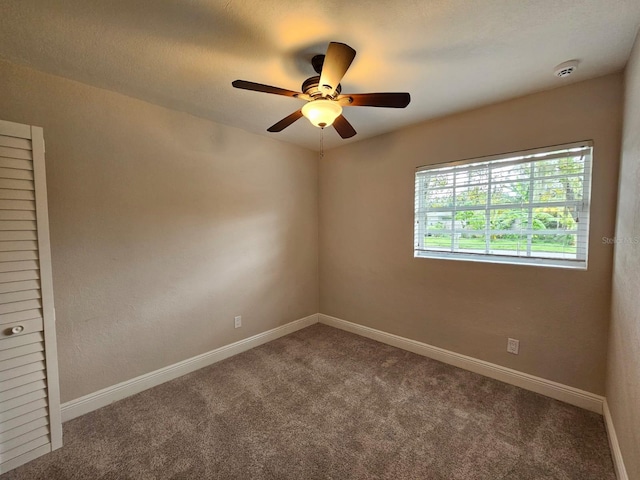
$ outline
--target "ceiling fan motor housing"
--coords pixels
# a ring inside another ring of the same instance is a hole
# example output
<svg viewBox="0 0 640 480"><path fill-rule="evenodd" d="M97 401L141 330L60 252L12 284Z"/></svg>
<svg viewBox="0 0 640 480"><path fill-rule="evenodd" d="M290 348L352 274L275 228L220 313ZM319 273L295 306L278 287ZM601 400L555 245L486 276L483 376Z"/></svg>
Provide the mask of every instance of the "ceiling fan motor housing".
<svg viewBox="0 0 640 480"><path fill-rule="evenodd" d="M320 89L320 76L314 76L309 78L304 81L301 88L302 92L312 97L313 98L322 97L322 93ZM327 95L325 98L335 99L341 92L341 85L339 84L335 90L334 95Z"/></svg>

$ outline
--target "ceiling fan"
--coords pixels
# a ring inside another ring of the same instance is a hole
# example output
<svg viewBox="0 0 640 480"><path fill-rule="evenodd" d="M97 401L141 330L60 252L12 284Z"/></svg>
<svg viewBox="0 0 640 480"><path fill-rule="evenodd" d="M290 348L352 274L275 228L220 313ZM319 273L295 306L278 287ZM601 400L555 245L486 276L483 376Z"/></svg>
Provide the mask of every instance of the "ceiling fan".
<svg viewBox="0 0 640 480"><path fill-rule="evenodd" d="M342 114L342 107L353 106L361 106L395 108L404 108L410 103L410 93L383 93L341 94L341 87L340 83L356 55L356 51L346 44L335 42L330 42L325 55L317 55L313 57L311 62L314 69L318 75L306 79L301 86L302 93L262 84L241 80L236 80L232 82L233 87L243 89L291 97L304 100L308 102L298 110L268 128L268 132L279 132L292 124L303 116L309 119L313 125L322 128L332 125L343 139L352 137L357 134L353 127Z"/></svg>

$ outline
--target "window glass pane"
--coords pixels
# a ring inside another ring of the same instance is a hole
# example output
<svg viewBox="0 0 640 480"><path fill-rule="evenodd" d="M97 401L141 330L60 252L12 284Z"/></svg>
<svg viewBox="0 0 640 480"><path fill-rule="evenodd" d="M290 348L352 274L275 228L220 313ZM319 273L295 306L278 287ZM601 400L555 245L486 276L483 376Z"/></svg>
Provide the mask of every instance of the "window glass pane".
<svg viewBox="0 0 640 480"><path fill-rule="evenodd" d="M495 209L490 211L490 227L492 231L496 231L496 234L501 234L498 232L504 232L508 233L511 231L516 232L529 229L529 209L513 208L511 209Z"/></svg>
<svg viewBox="0 0 640 480"><path fill-rule="evenodd" d="M583 195L583 178L574 176L565 176L551 179L537 179L534 183L534 203L551 202L582 201Z"/></svg>
<svg viewBox="0 0 640 480"><path fill-rule="evenodd" d="M522 204L529 203L530 181L525 181L506 183L501 183L493 186L491 194L491 203L496 205L505 204Z"/></svg>
<svg viewBox="0 0 640 480"><path fill-rule="evenodd" d="M580 156L572 157L537 161L535 165L535 172L536 176L550 176L574 174L582 174L584 171L584 157Z"/></svg>
<svg viewBox="0 0 640 480"><path fill-rule="evenodd" d="M416 248L415 255L420 256L431 251L449 258L463 257L468 260L481 257L524 258L547 259L542 263L585 267L588 248L588 213L590 175L591 147L578 145L514 154L486 161L476 160L466 163L426 169L416 172ZM582 263L562 263L577 260Z"/></svg>
<svg viewBox="0 0 640 480"><path fill-rule="evenodd" d="M487 166L482 166L480 167L464 168L456 172L456 185L461 186L466 186L474 184L482 184L488 182L489 175L489 171Z"/></svg>
<svg viewBox="0 0 640 480"><path fill-rule="evenodd" d="M478 185L480 186L464 187L456 187L456 207L459 208L466 206L484 206L487 202L488 185Z"/></svg>
<svg viewBox="0 0 640 480"><path fill-rule="evenodd" d="M426 206L429 208L453 207L453 188L445 188L441 189L427 190L425 197Z"/></svg>
<svg viewBox="0 0 640 480"><path fill-rule="evenodd" d="M532 242L532 250L539 255L542 254L547 254L544 256L549 256L561 258L575 258L577 237L575 234L569 234L542 232L540 232L533 235Z"/></svg>
<svg viewBox="0 0 640 480"><path fill-rule="evenodd" d="M486 218L487 220L486 210L468 210L456 212L456 221L458 230L463 234L475 235L478 231L484 233L486 226Z"/></svg>
<svg viewBox="0 0 640 480"><path fill-rule="evenodd" d="M487 246L486 237L484 233L477 232L473 233L469 232L460 235L457 239L458 250L466 253L485 254Z"/></svg>
<svg viewBox="0 0 640 480"><path fill-rule="evenodd" d="M554 207L548 207L533 208L533 229L539 231L549 231L568 230L575 231L578 225L577 218L576 207L564 207L566 206Z"/></svg>
<svg viewBox="0 0 640 480"><path fill-rule="evenodd" d="M431 247L437 249L451 250L452 242L452 234L435 234L426 234L424 242L425 246Z"/></svg>
<svg viewBox="0 0 640 480"><path fill-rule="evenodd" d="M435 173L428 175L425 179L425 188L428 189L435 188L452 187L454 175L452 169L446 169L449 170L442 173Z"/></svg>
<svg viewBox="0 0 640 480"><path fill-rule="evenodd" d="M451 231L452 228L453 212L443 212L438 211L438 212L427 212L424 218L425 222L425 231L434 230L438 231L445 230Z"/></svg>
<svg viewBox="0 0 640 480"><path fill-rule="evenodd" d="M567 199L567 191L566 176L565 178L561 178L538 180L534 181L534 202L565 202Z"/></svg>
<svg viewBox="0 0 640 480"><path fill-rule="evenodd" d="M490 236L490 253L498 253L502 255L513 255L511 256L527 255L527 235L521 235L514 233L495 235Z"/></svg>
<svg viewBox="0 0 640 480"><path fill-rule="evenodd" d="M509 181L514 180L529 179L531 174L531 164L527 163L522 164L510 165L502 167L493 167L491 176L492 182Z"/></svg>

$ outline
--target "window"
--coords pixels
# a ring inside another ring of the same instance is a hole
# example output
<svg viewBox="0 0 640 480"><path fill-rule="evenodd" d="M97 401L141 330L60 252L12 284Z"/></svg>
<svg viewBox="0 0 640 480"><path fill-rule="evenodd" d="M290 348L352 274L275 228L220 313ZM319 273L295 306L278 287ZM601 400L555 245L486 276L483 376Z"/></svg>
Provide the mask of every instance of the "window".
<svg viewBox="0 0 640 480"><path fill-rule="evenodd" d="M415 175L415 257L444 258L504 263L513 263L587 269L587 259L592 146L591 141L450 163L419 167Z"/></svg>

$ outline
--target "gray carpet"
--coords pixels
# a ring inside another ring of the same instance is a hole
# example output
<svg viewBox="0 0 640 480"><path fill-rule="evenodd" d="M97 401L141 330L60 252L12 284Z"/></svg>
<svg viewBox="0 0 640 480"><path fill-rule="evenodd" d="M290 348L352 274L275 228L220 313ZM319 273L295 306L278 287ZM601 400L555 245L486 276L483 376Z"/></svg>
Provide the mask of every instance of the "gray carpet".
<svg viewBox="0 0 640 480"><path fill-rule="evenodd" d="M316 325L124 400L64 424L64 448L1 476L2 480L141 479L433 479L540 480L545 479L616 480L601 416L527 391L323 325Z"/></svg>

